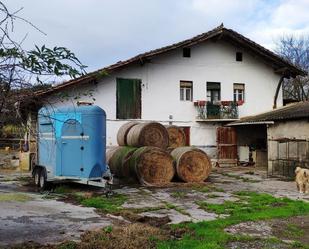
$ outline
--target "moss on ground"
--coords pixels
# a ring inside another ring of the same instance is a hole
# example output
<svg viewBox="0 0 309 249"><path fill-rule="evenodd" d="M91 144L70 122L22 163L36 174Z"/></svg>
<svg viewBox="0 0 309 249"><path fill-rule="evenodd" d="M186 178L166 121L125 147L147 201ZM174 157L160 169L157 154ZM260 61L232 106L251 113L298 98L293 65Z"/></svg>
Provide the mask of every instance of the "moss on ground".
<svg viewBox="0 0 309 249"><path fill-rule="evenodd" d="M201 185L203 186L196 185L195 187L194 185L192 189L196 191L204 193L217 192L226 192L223 189L219 188L216 187L212 185L205 186Z"/></svg>
<svg viewBox="0 0 309 249"><path fill-rule="evenodd" d="M93 207L98 209L101 211L108 213L113 213L118 211L122 209L122 205L126 202L127 198L125 195L117 194L114 195L108 198L104 196L89 197L89 198L82 196L78 196L77 198L80 203L85 206L89 207Z"/></svg>
<svg viewBox="0 0 309 249"><path fill-rule="evenodd" d="M28 195L20 193L0 193L0 202L16 201L17 202L24 202L32 200L33 198Z"/></svg>
<svg viewBox="0 0 309 249"><path fill-rule="evenodd" d="M257 180L246 177L233 174L227 173L220 173L224 176L227 176L238 180L242 180L244 182L253 183L257 183L262 181L258 180Z"/></svg>
<svg viewBox="0 0 309 249"><path fill-rule="evenodd" d="M243 222L263 220L277 218L285 218L300 215L304 215L309 214L309 204L302 201L296 201L285 198L276 198L267 194L260 194L253 192L239 192L234 194L241 199L237 202L226 201L222 204L210 204L206 202L198 202L198 205L205 210L214 212L218 214L225 214L230 216L212 221L206 221L197 223L193 223L174 225L177 227L181 227L190 229L193 235L184 236L181 240L170 240L159 243L158 248L161 249L184 249L197 248L218 249L225 248L228 243L235 241L241 241L251 239L247 237L231 235L223 230L232 225L238 224ZM291 245L294 248L308 248L308 246L298 243Z"/></svg>
<svg viewBox="0 0 309 249"><path fill-rule="evenodd" d="M171 193L171 196L174 198L181 198L179 199L184 198L185 198L187 194L186 192L182 191L175 191Z"/></svg>

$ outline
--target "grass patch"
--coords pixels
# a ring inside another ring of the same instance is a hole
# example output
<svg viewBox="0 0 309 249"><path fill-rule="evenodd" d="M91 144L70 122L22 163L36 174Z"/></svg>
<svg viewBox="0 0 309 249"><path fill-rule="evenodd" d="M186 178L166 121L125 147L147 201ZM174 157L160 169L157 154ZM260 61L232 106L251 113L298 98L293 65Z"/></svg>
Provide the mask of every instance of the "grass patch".
<svg viewBox="0 0 309 249"><path fill-rule="evenodd" d="M190 216L190 214L184 209L171 203L165 202L165 208L168 209L173 209L180 213L184 215Z"/></svg>
<svg viewBox="0 0 309 249"><path fill-rule="evenodd" d="M7 182L14 181L14 178L1 178L1 182Z"/></svg>
<svg viewBox="0 0 309 249"><path fill-rule="evenodd" d="M72 193L73 191L73 189L66 185L59 185L61 186L57 186L54 190L54 193L57 194L61 194Z"/></svg>
<svg viewBox="0 0 309 249"><path fill-rule="evenodd" d="M292 243L292 248L299 249L309 249L309 245L305 245L297 241L296 241Z"/></svg>
<svg viewBox="0 0 309 249"><path fill-rule="evenodd" d="M33 198L25 194L19 193L0 193L0 202L16 201L17 202L24 202L32 200Z"/></svg>
<svg viewBox="0 0 309 249"><path fill-rule="evenodd" d="M164 205L156 207L152 207L136 208L132 208L126 209L134 213L138 213L137 214L145 212L151 212L160 210L165 208L165 206Z"/></svg>
<svg viewBox="0 0 309 249"><path fill-rule="evenodd" d="M253 171L247 171L249 172L245 172L245 174L254 175L256 173Z"/></svg>
<svg viewBox="0 0 309 249"><path fill-rule="evenodd" d="M221 196L214 194L213 194L208 194L207 197L210 198L217 198Z"/></svg>
<svg viewBox="0 0 309 249"><path fill-rule="evenodd" d="M284 232L283 233L284 236L290 238L290 237L295 238L299 238L303 236L304 235L304 231L301 228L294 224L288 224Z"/></svg>
<svg viewBox="0 0 309 249"><path fill-rule="evenodd" d="M207 186L193 186L192 189L196 191L204 193L217 192L226 192L223 189L215 187L211 185Z"/></svg>
<svg viewBox="0 0 309 249"><path fill-rule="evenodd" d="M233 178L238 180L242 180L243 182L256 183L260 182L260 180L256 180L246 177L241 176L228 173L220 173L224 176L232 177Z"/></svg>
<svg viewBox="0 0 309 249"><path fill-rule="evenodd" d="M124 204L127 199L126 195L116 194L111 197L107 198L104 196L91 197L87 198L83 196L78 196L79 202L83 205L89 207L93 207L98 209L103 212L107 213L111 213L116 212L121 210L122 208L121 206Z"/></svg>
<svg viewBox="0 0 309 249"><path fill-rule="evenodd" d="M185 198L186 197L186 193L182 191L176 191L172 193L171 192L171 196L175 198Z"/></svg>
<svg viewBox="0 0 309 249"><path fill-rule="evenodd" d="M234 241L245 240L240 236L236 236L229 234L224 231L225 228L242 222L253 221L277 218L285 218L293 216L309 214L309 204L302 201L296 201L285 198L276 198L267 194L260 194L252 192L239 192L234 194L241 200L237 202L233 202L227 201L222 204L211 204L204 202L198 202L201 208L220 214L228 214L229 216L225 218L221 218L213 221L207 221L196 223L180 224L176 227L183 227L192 230L194 235L189 235L185 236L180 240L170 240L159 244L159 249L185 249L196 248L219 249L224 248L228 242Z"/></svg>
<svg viewBox="0 0 309 249"><path fill-rule="evenodd" d="M191 216L185 209L178 207L173 208L178 212L182 214L187 216Z"/></svg>
<svg viewBox="0 0 309 249"><path fill-rule="evenodd" d="M69 242L65 242L60 245L59 245L58 249L75 249L77 247L77 243L72 241L67 241Z"/></svg>

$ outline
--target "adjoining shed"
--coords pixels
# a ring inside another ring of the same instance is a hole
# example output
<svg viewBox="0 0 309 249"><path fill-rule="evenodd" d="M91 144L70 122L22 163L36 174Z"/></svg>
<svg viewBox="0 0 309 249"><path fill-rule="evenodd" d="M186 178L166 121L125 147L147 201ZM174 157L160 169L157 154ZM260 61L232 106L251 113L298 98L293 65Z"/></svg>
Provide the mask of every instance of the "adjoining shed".
<svg viewBox="0 0 309 249"><path fill-rule="evenodd" d="M253 138L261 139L260 142L261 147L266 142L265 147L267 154L267 166L269 175L294 176L294 169L298 166L309 168L309 101L292 104L269 112L267 112L254 116L243 118L239 121L229 124L229 126L236 127L238 137L245 137L246 133L249 140L248 144L252 147Z"/></svg>

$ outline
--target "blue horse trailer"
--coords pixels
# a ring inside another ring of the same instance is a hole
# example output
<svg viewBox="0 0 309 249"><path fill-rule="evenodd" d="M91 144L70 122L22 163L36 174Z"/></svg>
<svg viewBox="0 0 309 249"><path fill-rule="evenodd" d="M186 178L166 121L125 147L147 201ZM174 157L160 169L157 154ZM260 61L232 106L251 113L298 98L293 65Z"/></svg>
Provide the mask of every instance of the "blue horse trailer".
<svg viewBox="0 0 309 249"><path fill-rule="evenodd" d="M48 182L67 181L72 181L104 187L106 182L111 180L109 169L105 162L106 138L106 115L103 109L97 106L89 105L80 105L72 107L48 108L43 107L39 110L38 117L38 141L37 162L33 168L33 175L35 184L41 188L45 188Z"/></svg>

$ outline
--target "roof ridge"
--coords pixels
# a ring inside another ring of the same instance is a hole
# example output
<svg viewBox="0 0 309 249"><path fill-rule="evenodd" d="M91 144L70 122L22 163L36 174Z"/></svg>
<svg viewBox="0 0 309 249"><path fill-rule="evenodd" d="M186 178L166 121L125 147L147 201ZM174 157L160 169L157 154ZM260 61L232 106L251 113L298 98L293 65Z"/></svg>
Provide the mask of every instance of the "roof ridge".
<svg viewBox="0 0 309 249"><path fill-rule="evenodd" d="M108 72L118 69L134 62L143 61L143 59L148 59L154 56L170 51L170 50L188 46L192 46L203 41L210 39L222 33L227 33L238 42L243 42L251 49L257 53L259 51L261 58L263 56L269 60L272 60L280 66L284 65L289 67L291 71L296 74L301 74L305 72L299 68L291 63L282 58L273 52L267 49L246 37L235 31L234 30L225 28L223 22L220 25L208 31L182 41L156 49L151 50L147 52L141 53L137 55L126 60L120 61L105 67L96 70L74 79L69 80L59 84L46 91L42 91L35 93L39 96L71 85L77 83L86 83L92 80L97 80L97 74L105 71Z"/></svg>

